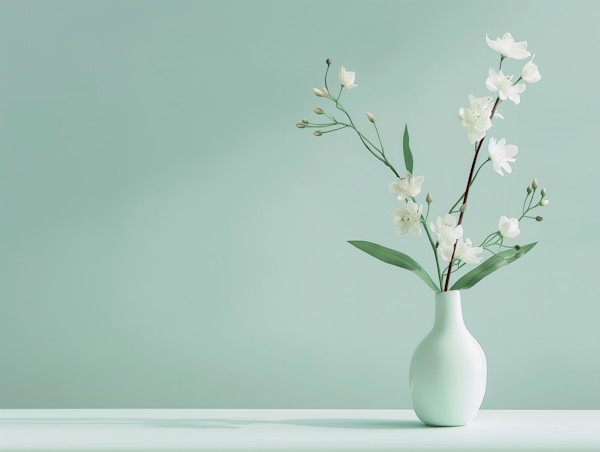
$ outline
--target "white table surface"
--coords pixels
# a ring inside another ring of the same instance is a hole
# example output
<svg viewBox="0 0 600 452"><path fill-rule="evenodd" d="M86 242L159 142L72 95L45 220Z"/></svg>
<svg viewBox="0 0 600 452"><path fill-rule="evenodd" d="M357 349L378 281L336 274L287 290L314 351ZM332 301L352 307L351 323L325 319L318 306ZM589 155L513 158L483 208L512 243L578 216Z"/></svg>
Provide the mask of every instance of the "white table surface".
<svg viewBox="0 0 600 452"><path fill-rule="evenodd" d="M600 451L600 411L480 411L475 419L465 427L434 428L426 426L418 420L412 410L197 410L174 409L141 410L0 410L0 451L58 451L62 452L145 451L177 452L182 451L345 451L479 451Z"/></svg>

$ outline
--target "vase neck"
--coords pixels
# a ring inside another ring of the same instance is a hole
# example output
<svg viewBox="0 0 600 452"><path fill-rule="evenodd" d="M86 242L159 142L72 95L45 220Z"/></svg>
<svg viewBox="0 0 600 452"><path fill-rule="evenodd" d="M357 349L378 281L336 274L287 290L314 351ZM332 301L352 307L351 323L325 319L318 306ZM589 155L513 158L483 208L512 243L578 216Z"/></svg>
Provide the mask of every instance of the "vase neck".
<svg viewBox="0 0 600 452"><path fill-rule="evenodd" d="M464 322L462 313L460 291L456 290L451 291L436 293L435 298L435 316L434 329L466 329Z"/></svg>

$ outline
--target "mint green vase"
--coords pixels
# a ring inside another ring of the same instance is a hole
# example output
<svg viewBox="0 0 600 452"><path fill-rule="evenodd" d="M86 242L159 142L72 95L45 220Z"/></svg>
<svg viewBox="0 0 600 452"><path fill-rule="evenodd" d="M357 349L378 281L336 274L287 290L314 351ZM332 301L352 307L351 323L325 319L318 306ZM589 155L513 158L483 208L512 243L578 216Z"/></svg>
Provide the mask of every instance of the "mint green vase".
<svg viewBox="0 0 600 452"><path fill-rule="evenodd" d="M462 313L460 291L455 290L435 294L435 321L432 329L415 350L410 364L409 379L411 400L416 414L425 423L432 426L463 426L474 418L482 403L486 389L487 367L486 357L480 345L469 332L464 323Z"/></svg>

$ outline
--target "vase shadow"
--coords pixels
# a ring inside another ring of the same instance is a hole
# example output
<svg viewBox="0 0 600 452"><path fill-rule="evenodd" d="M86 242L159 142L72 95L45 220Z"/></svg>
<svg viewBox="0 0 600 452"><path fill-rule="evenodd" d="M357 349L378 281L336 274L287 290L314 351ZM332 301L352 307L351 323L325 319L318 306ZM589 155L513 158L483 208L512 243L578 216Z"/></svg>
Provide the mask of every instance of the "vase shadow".
<svg viewBox="0 0 600 452"><path fill-rule="evenodd" d="M108 418L0 418L0 425L30 424L39 425L117 425L141 428L169 428L208 429L235 429L253 425L291 425L309 427L344 429L409 429L432 428L417 420L391 419L318 418L310 419L286 419L282 420L250 419L206 418L169 418L165 419L139 418Z"/></svg>

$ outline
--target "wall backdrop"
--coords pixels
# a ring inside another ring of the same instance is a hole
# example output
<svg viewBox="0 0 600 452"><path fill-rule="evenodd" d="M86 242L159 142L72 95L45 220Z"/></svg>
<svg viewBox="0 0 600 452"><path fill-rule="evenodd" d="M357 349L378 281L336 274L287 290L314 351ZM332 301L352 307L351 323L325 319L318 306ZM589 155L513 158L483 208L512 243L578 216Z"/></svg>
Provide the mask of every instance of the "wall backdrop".
<svg viewBox="0 0 600 452"><path fill-rule="evenodd" d="M389 216L399 203L386 191L392 174L368 154L349 130L317 137L294 125L326 103L311 92L322 85L326 57L333 59L331 85L341 65L356 73L357 88L344 94L344 104L363 129L371 134L365 111L375 114L390 160L403 170L401 141L404 124L409 123L416 173L425 176L424 193L433 193L432 216L446 211L464 188L473 148L456 117L459 107L468 107L468 95L490 95L484 84L489 67L497 68L498 54L486 46L486 32L492 39L510 31L518 42L526 39L544 78L528 87L519 106L507 101L498 108L506 120L495 120L494 135L520 146L512 174L501 177L485 166L469 199L468 236L478 241L496 227L500 215L518 216L527 185L535 178L549 191L544 223L525 223L516 243L540 242L529 255L462 294L466 324L487 353L489 372L485 409L600 409L600 332L598 211L599 121L597 2L520 2L515 6L480 1L414 2L3 1L0 5L0 243L0 406L4 408L105 407L409 408L408 369L411 353L433 325L433 293L412 274L383 264L347 244L346 240L368 240L409 253L435 273L426 237L398 236ZM519 73L525 61L506 60L506 73Z"/></svg>

